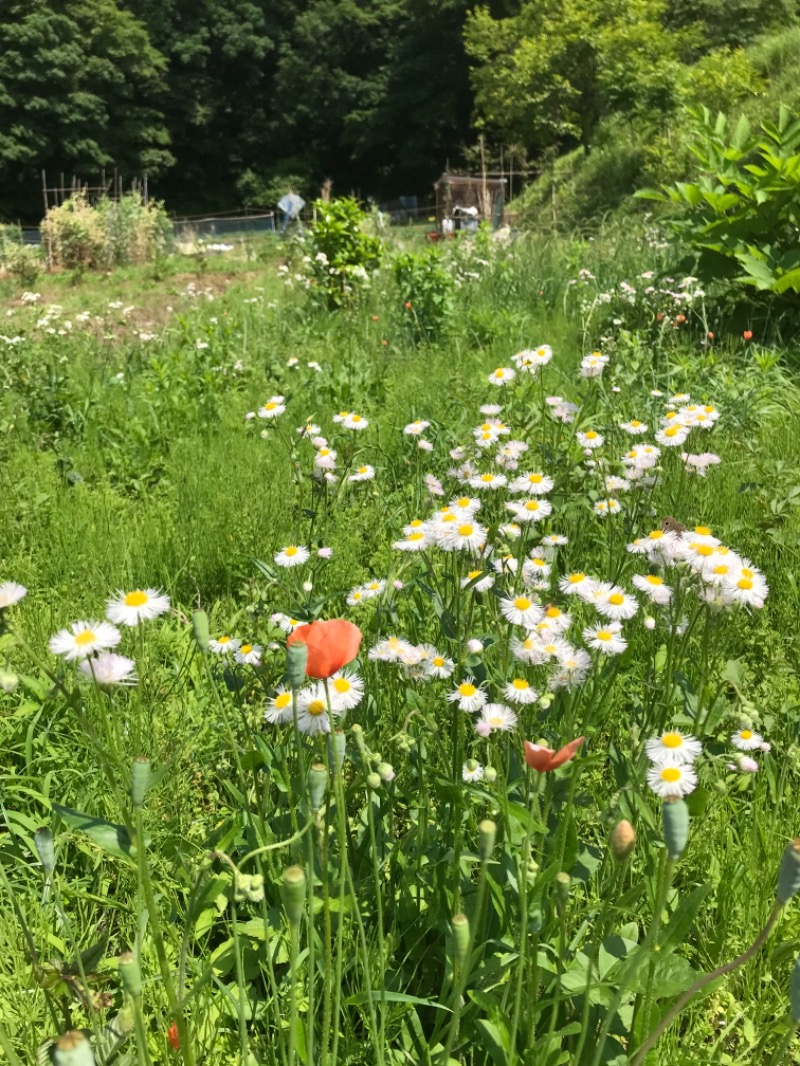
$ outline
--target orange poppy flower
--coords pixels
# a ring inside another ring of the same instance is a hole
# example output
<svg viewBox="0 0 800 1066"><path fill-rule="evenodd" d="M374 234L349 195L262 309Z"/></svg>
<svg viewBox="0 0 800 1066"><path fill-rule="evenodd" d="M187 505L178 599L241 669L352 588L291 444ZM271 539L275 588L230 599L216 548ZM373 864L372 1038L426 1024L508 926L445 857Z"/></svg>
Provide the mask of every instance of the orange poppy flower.
<svg viewBox="0 0 800 1066"><path fill-rule="evenodd" d="M362 637L361 629L352 622L342 619L324 620L297 627L286 641L290 645L300 642L306 645L308 653L306 668L307 676L317 679L326 679L355 658L358 652Z"/></svg>
<svg viewBox="0 0 800 1066"><path fill-rule="evenodd" d="M528 766L542 773L554 770L571 760L585 741L586 737L579 737L563 747L557 752L545 746L525 741L524 746L524 758Z"/></svg>
<svg viewBox="0 0 800 1066"><path fill-rule="evenodd" d="M167 1033L168 1041L171 1047L175 1050L180 1049L180 1041L177 1024L178 1023L174 1022L169 1027Z"/></svg>

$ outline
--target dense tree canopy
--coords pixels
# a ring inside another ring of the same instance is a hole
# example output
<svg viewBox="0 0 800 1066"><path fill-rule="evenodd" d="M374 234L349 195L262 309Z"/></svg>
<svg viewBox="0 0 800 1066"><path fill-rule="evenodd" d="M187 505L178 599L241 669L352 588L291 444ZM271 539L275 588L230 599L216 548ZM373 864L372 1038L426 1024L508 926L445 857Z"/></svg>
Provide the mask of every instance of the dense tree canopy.
<svg viewBox="0 0 800 1066"><path fill-rule="evenodd" d="M798 19L795 0L582 0L417 0L0 0L0 219L38 216L40 169L92 178L116 166L127 179L147 174L153 190L179 212L271 203L287 174L310 195L329 177L337 192L384 198L426 192L445 164L462 165L482 131L491 145L512 145L534 162L580 145L589 150L603 124L618 118L661 128L686 100L725 106L757 92L761 83L741 49L767 30L779 31Z"/></svg>

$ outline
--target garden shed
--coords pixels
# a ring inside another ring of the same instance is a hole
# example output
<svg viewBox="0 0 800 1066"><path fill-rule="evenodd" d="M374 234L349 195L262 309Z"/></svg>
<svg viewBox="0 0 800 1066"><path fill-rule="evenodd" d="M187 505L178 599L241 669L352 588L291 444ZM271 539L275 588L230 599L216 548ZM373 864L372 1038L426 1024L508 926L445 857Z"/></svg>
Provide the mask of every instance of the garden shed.
<svg viewBox="0 0 800 1066"><path fill-rule="evenodd" d="M467 176L444 173L435 183L437 230L446 233L458 229L476 229L480 221L489 221L496 229L502 217L506 180L502 178L490 178L479 176Z"/></svg>

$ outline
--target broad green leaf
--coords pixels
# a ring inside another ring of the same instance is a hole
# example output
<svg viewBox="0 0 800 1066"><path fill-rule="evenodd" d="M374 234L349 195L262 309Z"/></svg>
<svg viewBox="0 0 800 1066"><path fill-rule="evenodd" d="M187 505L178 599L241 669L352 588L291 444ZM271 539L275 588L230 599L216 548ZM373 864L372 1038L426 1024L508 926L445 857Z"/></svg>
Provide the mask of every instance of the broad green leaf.
<svg viewBox="0 0 800 1066"><path fill-rule="evenodd" d="M70 827L83 833L94 843L106 852L131 863L135 863L136 849L125 827L61 805L53 802L52 808ZM149 842L146 837L145 846Z"/></svg>

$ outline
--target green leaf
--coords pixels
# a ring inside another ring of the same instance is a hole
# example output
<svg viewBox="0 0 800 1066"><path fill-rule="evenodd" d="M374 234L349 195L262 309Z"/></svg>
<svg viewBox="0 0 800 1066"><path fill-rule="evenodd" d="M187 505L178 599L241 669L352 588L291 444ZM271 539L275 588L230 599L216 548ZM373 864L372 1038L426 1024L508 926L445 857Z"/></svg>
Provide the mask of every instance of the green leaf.
<svg viewBox="0 0 800 1066"><path fill-rule="evenodd" d="M497 1066L507 1066L508 1060L508 1034L502 1034L498 1025L485 1019L478 1019L474 1024L483 1037L482 1049L488 1052L492 1062Z"/></svg>
<svg viewBox="0 0 800 1066"><path fill-rule="evenodd" d="M131 863L135 863L136 850L127 830L124 826L109 822L53 802L52 809L68 826L83 833L95 844L106 852ZM145 846L149 842L146 837Z"/></svg>
<svg viewBox="0 0 800 1066"><path fill-rule="evenodd" d="M402 1003L418 1006L423 1006L451 1012L451 1008L432 1000L401 993L386 991L382 992L377 990L370 993L361 992L347 998L344 1002L350 1005L358 1005L367 1003L371 1000L379 1004L383 999L387 1002Z"/></svg>
<svg viewBox="0 0 800 1066"><path fill-rule="evenodd" d="M688 896L679 898L676 911L671 917L661 938L661 950L665 952L673 951L682 943L693 924L699 910L712 888L709 882L693 890Z"/></svg>

